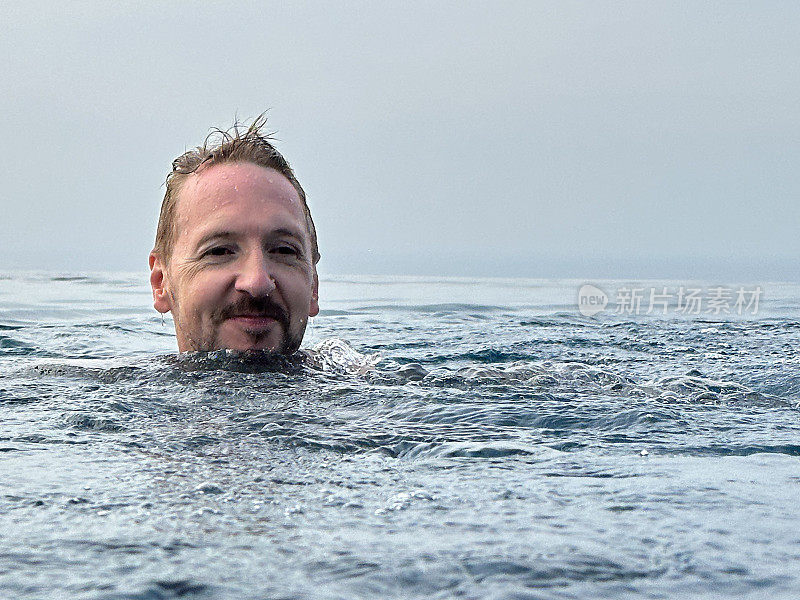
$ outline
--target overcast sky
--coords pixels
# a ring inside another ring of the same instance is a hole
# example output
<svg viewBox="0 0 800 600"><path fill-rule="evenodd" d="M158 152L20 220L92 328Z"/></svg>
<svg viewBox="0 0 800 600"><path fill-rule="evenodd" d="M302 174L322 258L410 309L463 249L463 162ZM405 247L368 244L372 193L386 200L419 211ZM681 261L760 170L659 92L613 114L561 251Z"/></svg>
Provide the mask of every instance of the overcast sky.
<svg viewBox="0 0 800 600"><path fill-rule="evenodd" d="M793 2L525 2L204 2L4 2L0 4L1 160L3 167L0 269L144 270L171 159L202 141L211 126L228 127L236 116L246 120L270 108L270 126L307 192L320 237L322 274L421 274L583 278L622 277L800 280L800 4Z"/></svg>

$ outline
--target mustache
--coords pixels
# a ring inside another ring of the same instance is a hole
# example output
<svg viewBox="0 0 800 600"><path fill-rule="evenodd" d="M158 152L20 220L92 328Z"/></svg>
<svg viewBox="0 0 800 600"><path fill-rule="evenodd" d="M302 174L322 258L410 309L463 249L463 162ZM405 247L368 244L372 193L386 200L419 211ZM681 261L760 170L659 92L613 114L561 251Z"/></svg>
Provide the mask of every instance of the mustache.
<svg viewBox="0 0 800 600"><path fill-rule="evenodd" d="M268 297L264 298L243 298L236 302L220 310L215 316L217 323L241 315L267 317L272 318L287 327L289 323L289 317L284 308L274 302Z"/></svg>

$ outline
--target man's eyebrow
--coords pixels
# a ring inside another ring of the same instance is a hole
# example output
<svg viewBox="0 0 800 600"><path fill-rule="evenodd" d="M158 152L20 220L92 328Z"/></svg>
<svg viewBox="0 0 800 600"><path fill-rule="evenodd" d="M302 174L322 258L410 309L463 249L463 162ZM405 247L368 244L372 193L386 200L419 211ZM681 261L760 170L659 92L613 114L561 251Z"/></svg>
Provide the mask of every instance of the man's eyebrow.
<svg viewBox="0 0 800 600"><path fill-rule="evenodd" d="M225 230L223 231L213 231L206 234L201 237L196 244L198 248L214 240L221 239L227 239L235 237L235 233ZM294 238L301 242L305 239L301 231L302 230L284 227L279 227L269 232L268 236L272 237L277 236L285 236Z"/></svg>
<svg viewBox="0 0 800 600"><path fill-rule="evenodd" d="M213 240L220 238L221 239L233 237L233 233L229 231L213 231L206 234L200 238L196 244L198 248Z"/></svg>
<svg viewBox="0 0 800 600"><path fill-rule="evenodd" d="M304 238L300 230L281 227L271 231L269 235L287 236L295 238L302 241Z"/></svg>

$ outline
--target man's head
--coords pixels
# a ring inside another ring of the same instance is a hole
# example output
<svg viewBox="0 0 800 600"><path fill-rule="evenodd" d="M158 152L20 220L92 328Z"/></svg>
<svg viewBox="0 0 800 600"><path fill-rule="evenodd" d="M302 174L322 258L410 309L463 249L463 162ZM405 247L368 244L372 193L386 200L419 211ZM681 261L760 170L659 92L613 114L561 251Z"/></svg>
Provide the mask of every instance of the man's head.
<svg viewBox="0 0 800 600"><path fill-rule="evenodd" d="M318 314L318 282L315 265L319 258L314 225L301 187L287 162L260 131L265 121L260 117L245 131L235 126L230 132L217 131L204 145L180 156L173 163L161 209L155 245L150 255L151 281L155 307L160 313L172 311L180 350L263 349L289 354L299 348L309 316Z"/></svg>

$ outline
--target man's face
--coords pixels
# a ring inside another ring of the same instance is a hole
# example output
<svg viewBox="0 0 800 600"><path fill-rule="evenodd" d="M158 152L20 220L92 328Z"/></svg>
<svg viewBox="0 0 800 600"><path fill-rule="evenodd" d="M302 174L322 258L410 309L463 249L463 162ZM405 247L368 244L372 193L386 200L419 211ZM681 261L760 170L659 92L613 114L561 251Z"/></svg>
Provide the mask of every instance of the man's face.
<svg viewBox="0 0 800 600"><path fill-rule="evenodd" d="M309 317L318 314L318 280L312 257L312 247L302 202L292 184L277 171L248 163L210 165L189 176L179 194L175 214L175 238L171 257L150 256L151 276L155 308L161 312L171 311L174 319L179 351L228 349L245 350L267 350L289 354L299 347Z"/></svg>

